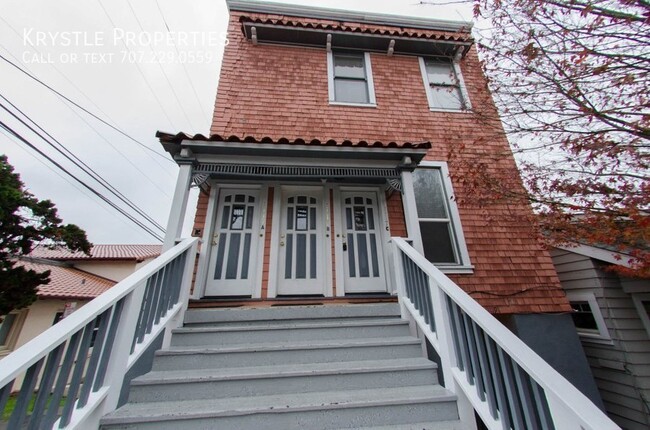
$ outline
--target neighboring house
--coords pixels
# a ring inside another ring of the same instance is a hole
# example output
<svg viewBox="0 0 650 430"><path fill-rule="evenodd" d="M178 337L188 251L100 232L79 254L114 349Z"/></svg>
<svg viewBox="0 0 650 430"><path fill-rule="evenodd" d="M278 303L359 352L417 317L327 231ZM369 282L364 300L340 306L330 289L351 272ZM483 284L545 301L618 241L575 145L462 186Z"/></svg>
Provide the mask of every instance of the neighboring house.
<svg viewBox="0 0 650 430"><path fill-rule="evenodd" d="M91 255L59 249L52 250L45 247L38 247L32 251L29 257L22 260L20 264L27 268L40 272L51 270L50 284L38 287L38 300L26 309L15 311L6 316L0 327L0 357L6 355L44 331L61 319L99 295L159 255L161 250L161 245L94 245L91 251Z"/></svg>
<svg viewBox="0 0 650 430"><path fill-rule="evenodd" d="M82 252L71 252L64 249L51 250L45 247L38 247L30 253L30 257L64 262L78 269L118 282L122 280L161 254L161 245L155 245L103 244L93 245L90 255L86 255Z"/></svg>
<svg viewBox="0 0 650 430"><path fill-rule="evenodd" d="M23 260L19 264L27 269L39 272L50 271L50 283L38 288L38 300L25 309L18 310L6 315L0 326L0 358L8 354L38 335L69 314L78 309L113 286L115 282L65 265L61 263L38 259L40 260Z"/></svg>
<svg viewBox="0 0 650 430"><path fill-rule="evenodd" d="M622 277L606 269L611 265L627 266L631 257L594 246L578 245L574 247L553 248L551 254L562 285L572 306L575 324L608 414L622 427L628 429L647 429L650 425L650 280Z"/></svg>
<svg viewBox="0 0 650 430"><path fill-rule="evenodd" d="M494 107L478 58L469 23L354 12L262 2L229 0L230 20L210 136L157 132L161 143L180 167L164 248L169 249L180 236L191 182L202 187L193 232L203 238L192 299L225 304L237 299L250 306L263 306L279 301L319 298L328 301L391 297L396 292L391 236L407 237L420 252L598 404L600 400L569 313L571 309L557 278L549 253L541 247L529 223L524 221L532 211L526 203L498 203L483 207L471 202L469 185L463 180L464 162L483 161L490 172L512 178L518 177L517 168L503 133L488 133L480 124L471 106ZM450 160L451 149L464 147L455 161Z"/></svg>

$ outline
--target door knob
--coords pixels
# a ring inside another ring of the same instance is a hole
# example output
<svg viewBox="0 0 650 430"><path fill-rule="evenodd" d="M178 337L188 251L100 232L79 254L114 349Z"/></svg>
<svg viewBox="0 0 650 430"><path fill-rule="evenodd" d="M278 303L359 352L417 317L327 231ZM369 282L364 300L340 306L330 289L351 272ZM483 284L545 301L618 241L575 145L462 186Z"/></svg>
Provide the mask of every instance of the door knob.
<svg viewBox="0 0 650 430"><path fill-rule="evenodd" d="M341 244L343 245L343 251L347 251L347 243L346 243Z"/></svg>
<svg viewBox="0 0 650 430"><path fill-rule="evenodd" d="M281 241L280 244L280 246L284 246L284 241Z"/></svg>

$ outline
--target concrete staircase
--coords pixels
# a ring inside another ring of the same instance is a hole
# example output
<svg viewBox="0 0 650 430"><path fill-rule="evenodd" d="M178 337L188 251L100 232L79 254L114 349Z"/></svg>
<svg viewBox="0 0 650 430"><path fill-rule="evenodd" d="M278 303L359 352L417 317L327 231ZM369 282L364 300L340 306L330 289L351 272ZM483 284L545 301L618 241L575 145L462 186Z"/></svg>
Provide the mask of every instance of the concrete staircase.
<svg viewBox="0 0 650 430"><path fill-rule="evenodd" d="M400 319L397 304L373 304L369 305L309 306L256 309L216 309L187 311L184 327L174 331L171 348L157 352L151 372L132 381L128 403L101 420L104 429L301 429L410 429L455 430L465 428L459 423L455 396L438 384L436 365L423 357L421 342L410 334L408 323Z"/></svg>

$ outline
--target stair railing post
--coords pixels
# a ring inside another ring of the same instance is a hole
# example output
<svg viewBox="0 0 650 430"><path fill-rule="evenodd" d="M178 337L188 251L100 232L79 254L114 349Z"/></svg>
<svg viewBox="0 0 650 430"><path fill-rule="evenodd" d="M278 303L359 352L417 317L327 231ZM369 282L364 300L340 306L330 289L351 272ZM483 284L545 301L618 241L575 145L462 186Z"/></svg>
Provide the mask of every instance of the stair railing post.
<svg viewBox="0 0 650 430"><path fill-rule="evenodd" d="M128 361L131 351L132 342L135 335L137 324L141 309L146 285L146 280L144 280L129 294L124 299L124 303L115 337L115 339L110 358L107 364L104 381L112 381L108 386L109 390L106 396L100 417L109 412L115 410L118 404L123 384Z"/></svg>
<svg viewBox="0 0 650 430"><path fill-rule="evenodd" d="M460 420L470 428L476 428L476 422L474 410L472 404L463 391L457 384L455 380L452 368L457 366L456 350L453 343L454 341L450 322L452 317L450 314L446 294L432 277L428 275L429 287L434 314L436 333L439 348L438 355L439 353L444 380L444 387L456 394L458 399L457 403Z"/></svg>
<svg viewBox="0 0 650 430"><path fill-rule="evenodd" d="M191 247L185 251L187 253L184 266L181 268L182 272L182 276L179 297L178 301L181 305L181 309L169 322L165 328L163 342L161 348L168 348L171 343L171 338L173 329L183 326L184 316L188 306L192 281L193 278L198 241L195 241Z"/></svg>
<svg viewBox="0 0 650 430"><path fill-rule="evenodd" d="M397 245L393 239L393 257L395 270L394 271L396 286L396 290L398 294L398 300L400 307L400 314L402 318L410 321L410 314L404 304L404 300L409 299L406 293L404 269L402 263L401 257L402 253L401 249Z"/></svg>

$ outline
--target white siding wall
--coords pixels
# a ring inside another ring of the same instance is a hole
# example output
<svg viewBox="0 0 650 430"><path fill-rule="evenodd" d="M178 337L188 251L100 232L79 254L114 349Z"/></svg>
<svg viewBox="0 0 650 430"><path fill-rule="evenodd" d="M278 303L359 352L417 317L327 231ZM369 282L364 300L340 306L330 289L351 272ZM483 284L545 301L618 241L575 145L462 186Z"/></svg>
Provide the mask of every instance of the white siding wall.
<svg viewBox="0 0 650 430"><path fill-rule="evenodd" d="M562 250L552 249L551 254L562 285L566 292L593 292L607 327L611 341L580 337L608 414L623 428L633 430L650 428L650 337L641 320L631 295L624 292L622 284L628 281L601 269L598 262L587 257ZM650 292L650 281L642 281L640 287L636 280L635 287Z"/></svg>

